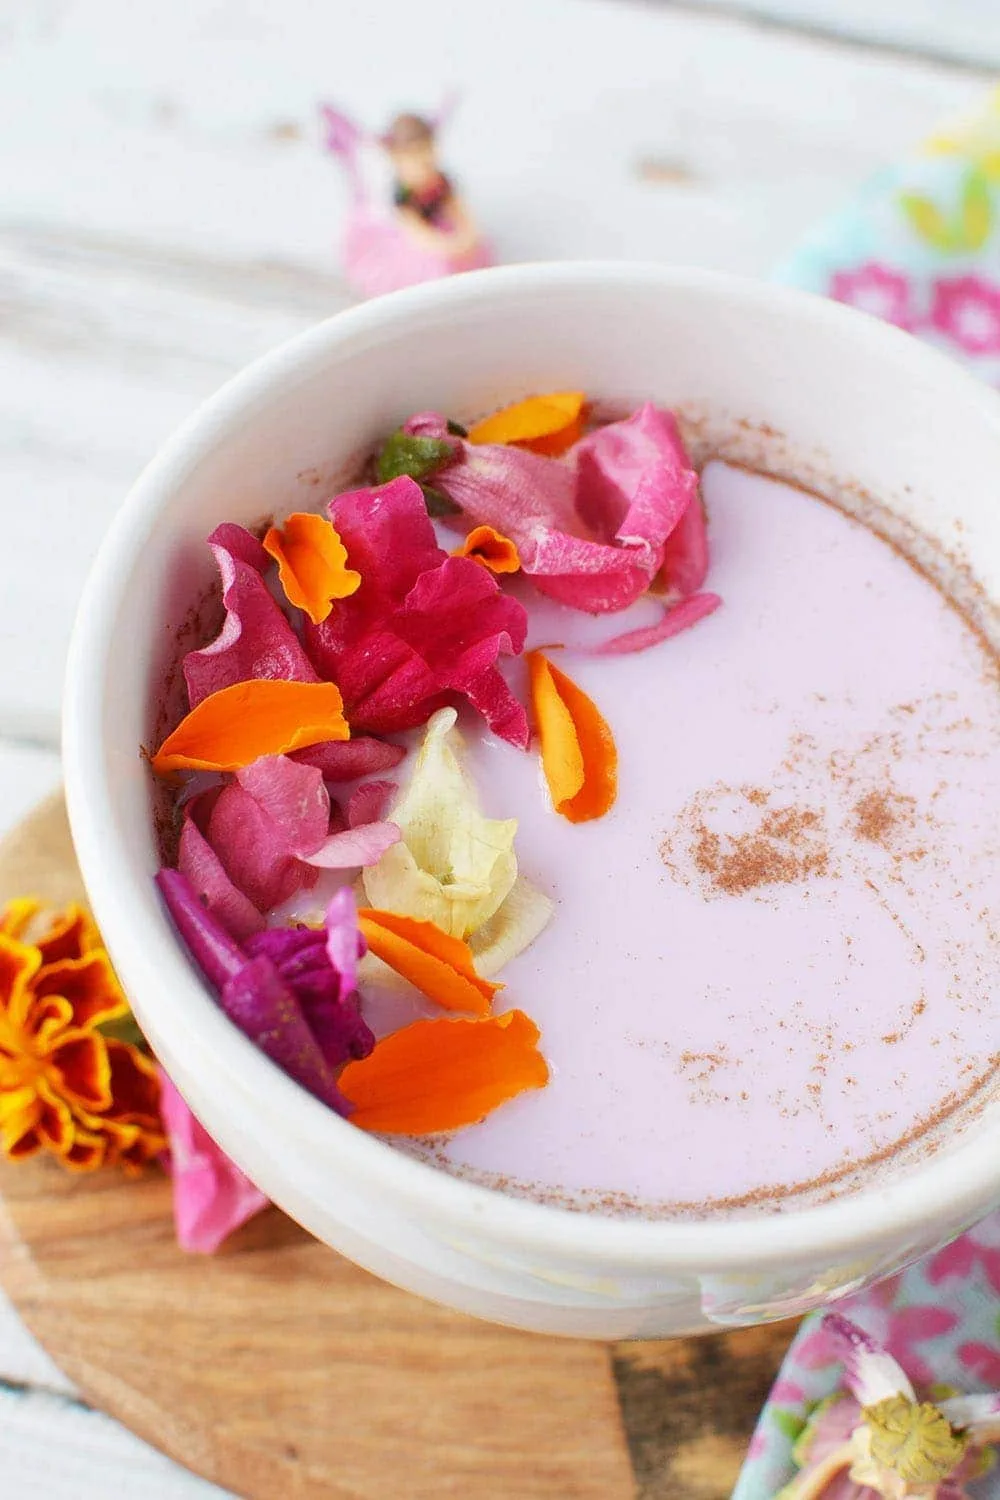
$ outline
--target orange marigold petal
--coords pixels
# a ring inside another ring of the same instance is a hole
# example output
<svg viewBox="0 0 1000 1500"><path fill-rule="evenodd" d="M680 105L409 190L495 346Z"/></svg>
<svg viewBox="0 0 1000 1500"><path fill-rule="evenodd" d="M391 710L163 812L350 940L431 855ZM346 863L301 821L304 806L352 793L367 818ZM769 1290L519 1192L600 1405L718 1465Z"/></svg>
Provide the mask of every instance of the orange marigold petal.
<svg viewBox="0 0 1000 1500"><path fill-rule="evenodd" d="M6 1090L0 1095L0 1147L9 1156L14 1156L27 1137L35 1138L36 1128L44 1108L35 1089L28 1084L17 1088ZM24 1150L21 1154L31 1154L38 1149L40 1142Z"/></svg>
<svg viewBox="0 0 1000 1500"><path fill-rule="evenodd" d="M382 910L363 908L358 913L359 928L371 952L444 1009L470 1012L479 1015L487 1015L494 994L504 986L486 980L476 973L469 944L446 933L434 924Z"/></svg>
<svg viewBox="0 0 1000 1500"><path fill-rule="evenodd" d="M34 981L34 992L39 998L55 995L65 998L71 1007L72 1024L82 1029L87 1029L99 1023L127 1013L128 1006L106 952L97 950L81 958L65 959L44 965Z"/></svg>
<svg viewBox="0 0 1000 1500"><path fill-rule="evenodd" d="M41 908L41 901L36 898L16 898L8 901L0 913L0 933L16 940L21 939L33 919Z"/></svg>
<svg viewBox="0 0 1000 1500"><path fill-rule="evenodd" d="M31 984L41 965L41 957L37 948L23 944L12 938L0 934L0 1045L6 1044L20 1048L22 1032L27 1022L33 1000Z"/></svg>
<svg viewBox="0 0 1000 1500"><path fill-rule="evenodd" d="M560 457L584 436L584 425L582 417L578 418L560 431L538 438L519 442L516 446L548 457Z"/></svg>
<svg viewBox="0 0 1000 1500"><path fill-rule="evenodd" d="M469 557L478 562L494 574L511 574L517 572L521 565L518 549L512 540L488 525L484 524L475 527L468 533L460 546L453 550L452 556Z"/></svg>
<svg viewBox="0 0 1000 1500"><path fill-rule="evenodd" d="M602 817L614 803L617 793L617 751L610 728L591 699L570 679L537 650L527 654L532 705L540 742L543 768L555 809L574 824Z"/></svg>
<svg viewBox="0 0 1000 1500"><path fill-rule="evenodd" d="M74 1031L66 1033L57 1047L50 1052L46 1061L50 1085L60 1097L85 1109L100 1111L108 1109L112 1104L110 1063L106 1041L99 1033Z"/></svg>
<svg viewBox="0 0 1000 1500"><path fill-rule="evenodd" d="M276 755L335 740L347 740L350 734L339 689L333 683L254 679L224 688L200 701L165 740L151 762L159 774L185 769L236 771L263 756Z"/></svg>
<svg viewBox="0 0 1000 1500"><path fill-rule="evenodd" d="M80 958L101 945L99 934L88 912L77 904L73 904L54 916L47 931L38 941L37 945L42 955L43 966L66 959Z"/></svg>
<svg viewBox="0 0 1000 1500"><path fill-rule="evenodd" d="M73 1015L72 1008L68 1000L61 996L54 995L35 1002L31 1008L29 1028L37 1052L46 1053L72 1025Z"/></svg>
<svg viewBox="0 0 1000 1500"><path fill-rule="evenodd" d="M44 1146L56 1155L63 1156L67 1154L73 1143L76 1127L70 1107L46 1085L45 1080L39 1080L38 1094L41 1110L37 1125L37 1132Z"/></svg>
<svg viewBox="0 0 1000 1500"><path fill-rule="evenodd" d="M544 1087L550 1077L547 1065L537 1048L539 1029L522 1011L514 1010L481 1020L437 1019L416 1021L380 1041L368 1058L346 1065L338 1083L354 1106L351 1121L363 1129L393 1134L420 1135L451 1131L481 1120L492 1111L524 1091Z"/></svg>
<svg viewBox="0 0 1000 1500"><path fill-rule="evenodd" d="M533 396L502 409L472 426L467 436L472 444L496 444L525 443L549 437L562 432L578 420L585 400L585 393L565 391Z"/></svg>
<svg viewBox="0 0 1000 1500"><path fill-rule="evenodd" d="M95 1170L103 1166L107 1157L108 1147L107 1138L101 1134L77 1128L70 1148L61 1158L62 1163L73 1171L86 1172Z"/></svg>
<svg viewBox="0 0 1000 1500"><path fill-rule="evenodd" d="M153 1060L131 1044L108 1038L106 1045L110 1070L111 1104L104 1114L105 1120L138 1125L142 1129L160 1130L160 1086L158 1074Z"/></svg>
<svg viewBox="0 0 1000 1500"><path fill-rule="evenodd" d="M268 554L277 561L281 585L289 602L307 613L314 624L319 624L329 616L334 600L350 597L361 584L361 574L347 567L347 552L336 529L326 518L314 513L293 513L287 517L282 527L272 527L264 537L263 545Z"/></svg>

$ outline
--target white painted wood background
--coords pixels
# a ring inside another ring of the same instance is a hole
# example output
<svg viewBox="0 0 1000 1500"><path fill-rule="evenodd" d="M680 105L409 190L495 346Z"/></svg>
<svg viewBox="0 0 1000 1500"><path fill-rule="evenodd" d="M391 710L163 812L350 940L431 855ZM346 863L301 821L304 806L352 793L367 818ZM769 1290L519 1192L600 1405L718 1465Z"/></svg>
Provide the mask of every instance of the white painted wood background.
<svg viewBox="0 0 1000 1500"><path fill-rule="evenodd" d="M1000 66L1000 5L994 0L712 0L635 4L622 0L423 0L368 0L358 5L289 0L180 0L155 6L124 0L9 0L0 13L0 832L57 783L60 683L67 635L86 566L133 476L178 420L242 363L346 302L332 250L345 195L335 168L317 149L313 104L325 96L377 126L397 107L432 108L452 86L463 92L447 141L447 159L504 259L611 256L695 263L763 275L804 229L947 115L970 106ZM82 1402L0 1299L0 1492L26 1500L192 1500L222 1493L186 1474Z"/></svg>

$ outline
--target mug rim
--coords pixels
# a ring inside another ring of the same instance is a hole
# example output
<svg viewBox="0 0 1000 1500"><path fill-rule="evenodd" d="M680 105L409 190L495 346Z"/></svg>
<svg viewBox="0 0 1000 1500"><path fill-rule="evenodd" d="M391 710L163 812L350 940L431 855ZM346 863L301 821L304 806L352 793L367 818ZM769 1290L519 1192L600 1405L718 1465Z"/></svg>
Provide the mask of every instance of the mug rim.
<svg viewBox="0 0 1000 1500"><path fill-rule="evenodd" d="M287 340L234 375L172 433L130 489L102 542L83 591L70 641L63 709L63 764L71 828L90 903L114 959L137 991L170 990L175 1035L197 1036L221 1072L230 1072L253 1098L266 1095L298 1141L323 1143L347 1177L433 1218L436 1228L489 1236L527 1254L557 1253L587 1265L611 1260L639 1268L757 1271L816 1254L839 1257L923 1232L932 1221L972 1222L1000 1200L1000 1159L987 1131L971 1124L965 1137L890 1177L818 1204L678 1219L616 1218L515 1197L451 1175L353 1127L291 1080L229 1022L190 963L165 918L151 930L144 898L121 873L127 864L127 841L119 829L102 725L105 684L113 664L115 621L127 578L151 523L196 466L277 388L321 365L340 342L385 336L400 323L418 324L423 313L475 304L484 295L534 293L555 285L694 288L750 305L791 307L804 324L842 326L861 350L867 345L895 355L920 378L948 387L994 423L1000 444L1000 398L942 353L866 313L804 291L717 271L625 261L526 263L471 272L402 290L349 308Z"/></svg>

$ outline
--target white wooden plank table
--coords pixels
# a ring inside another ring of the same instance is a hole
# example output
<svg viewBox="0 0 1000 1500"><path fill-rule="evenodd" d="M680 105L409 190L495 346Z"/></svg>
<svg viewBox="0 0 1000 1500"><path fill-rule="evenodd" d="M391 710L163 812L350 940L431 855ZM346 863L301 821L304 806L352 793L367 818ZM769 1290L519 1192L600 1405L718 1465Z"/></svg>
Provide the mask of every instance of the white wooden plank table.
<svg viewBox="0 0 1000 1500"><path fill-rule="evenodd" d="M401 106L432 109L452 86L463 92L445 154L504 259L624 255L764 274L804 229L947 115L972 105L1000 58L1000 8L981 0L692 0L641 5L599 0L508 0L503 9L441 1L372 0L352 8L293 0L175 0L154 10L128 0L25 0L0 12L0 780L0 830L58 782L58 718L65 643L86 567L132 478L175 423L242 363L347 301L332 248L345 202L343 182L317 146L313 104L324 96L376 126ZM216 1493L84 1405L0 1299L0 1491L33 1500L191 1500Z"/></svg>

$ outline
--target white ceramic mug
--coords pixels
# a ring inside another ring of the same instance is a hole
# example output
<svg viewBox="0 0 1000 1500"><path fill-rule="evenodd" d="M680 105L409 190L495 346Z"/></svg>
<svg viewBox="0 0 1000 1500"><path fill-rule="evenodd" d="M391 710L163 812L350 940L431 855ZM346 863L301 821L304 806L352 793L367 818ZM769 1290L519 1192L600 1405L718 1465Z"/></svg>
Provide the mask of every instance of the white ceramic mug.
<svg viewBox="0 0 1000 1500"><path fill-rule="evenodd" d="M886 1174L879 1184L823 1205L701 1223L620 1221L519 1200L449 1177L349 1125L295 1085L229 1023L179 947L152 885L157 861L149 772L138 751L161 730L165 674L178 622L209 586L214 572L204 538L222 519L249 523L319 503L383 434L416 409L475 415L532 391L575 388L629 402L648 397L684 411L699 456L719 451L834 494L870 491L930 536L963 551L991 599L1000 598L1000 406L995 395L907 336L843 307L790 291L708 273L648 266L567 264L512 267L425 285L352 309L288 343L232 380L179 430L135 485L109 533L88 583L72 645L65 706L65 770L74 838L96 916L143 1030L206 1129L267 1194L321 1240L394 1283L465 1311L528 1329L605 1338L661 1335L777 1318L822 1304L892 1270L964 1229L1000 1201L1000 1107L993 1105L927 1160Z"/></svg>

